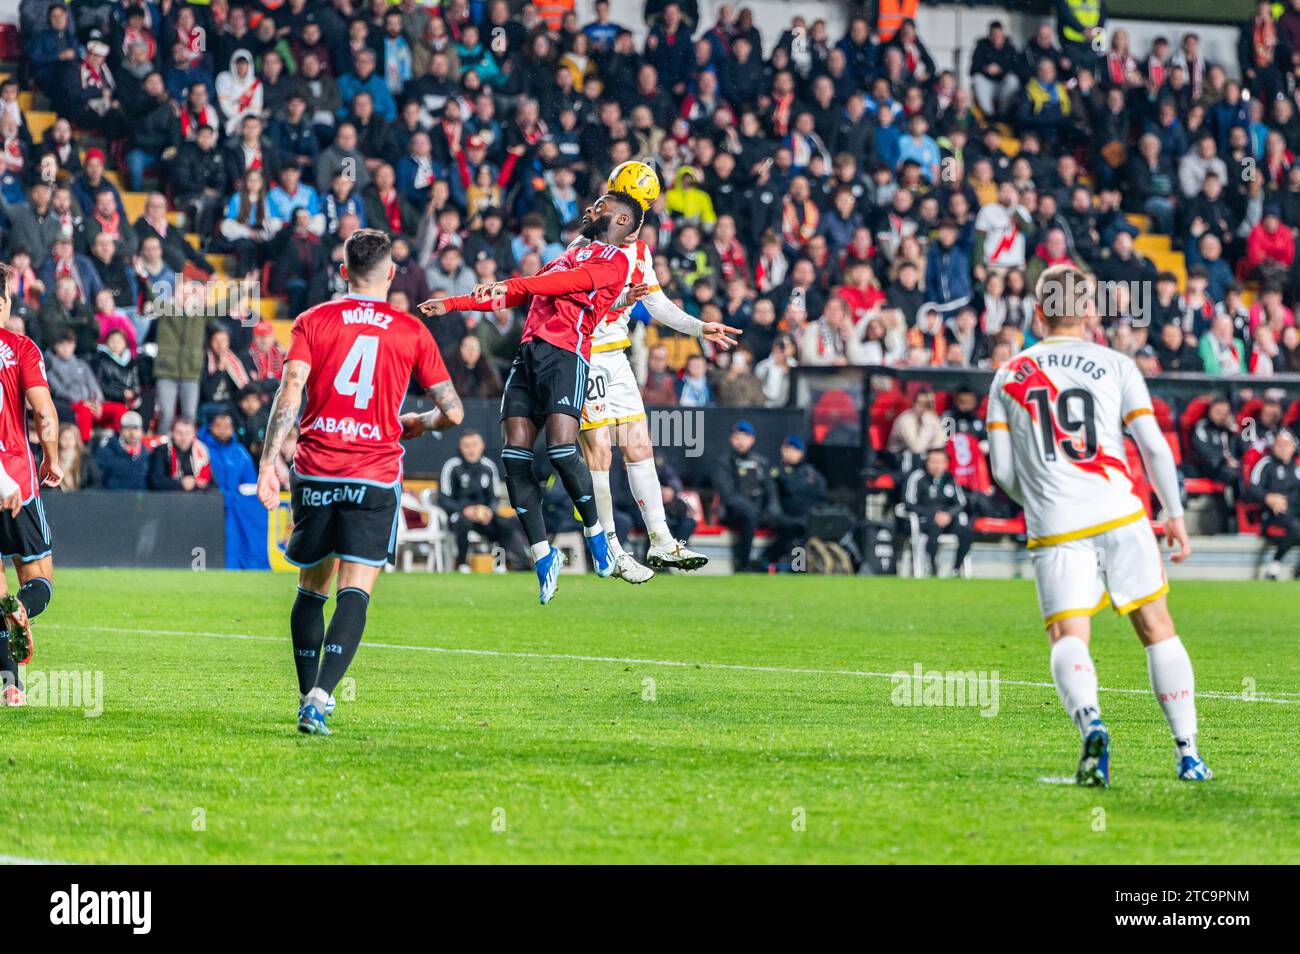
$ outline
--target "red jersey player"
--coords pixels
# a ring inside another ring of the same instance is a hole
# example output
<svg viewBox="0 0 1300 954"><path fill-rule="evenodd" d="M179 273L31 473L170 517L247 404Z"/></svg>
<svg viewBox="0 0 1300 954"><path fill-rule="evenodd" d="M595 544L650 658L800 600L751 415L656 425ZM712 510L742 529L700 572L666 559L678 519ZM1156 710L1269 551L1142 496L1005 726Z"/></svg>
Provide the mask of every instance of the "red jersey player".
<svg viewBox="0 0 1300 954"><path fill-rule="evenodd" d="M529 538L540 586L540 603L547 604L555 593L563 556L548 543L542 512L542 489L533 471L533 448L541 429L545 430L550 463L560 477L584 524L584 532L597 574L608 578L616 565L597 512L591 475L576 442L586 393L592 334L626 288L631 266L620 246L640 229L642 207L630 196L616 192L603 195L582 215L582 233L592 243L567 250L535 276L476 288L473 295L426 301L419 310L431 316L457 310L492 310L521 304L529 295L533 296L520 346L506 381L501 408L505 440L503 460L509 497Z"/></svg>
<svg viewBox="0 0 1300 954"><path fill-rule="evenodd" d="M5 632L0 642L0 676L3 705L22 706L27 702L16 668L32 656L32 639L29 620L45 610L52 596L52 540L39 493L39 486L57 486L62 479L57 446L58 420L47 383L44 364L39 348L28 337L4 329L10 315L10 267L0 264L0 494L0 559L12 559L20 586L18 594L9 594L4 579L0 576L0 612L4 614ZM30 449L25 408L28 403L32 407L43 454L39 475Z"/></svg>
<svg viewBox="0 0 1300 954"><path fill-rule="evenodd" d="M362 638L370 593L380 569L394 557L402 482L402 439L457 425L464 413L432 336L420 321L385 304L394 271L389 236L374 229L360 229L347 238L342 273L350 288L347 297L312 307L296 318L281 384L271 411L259 473L258 494L269 511L280 506L280 484L275 465L286 436L294 427L306 393L290 485L294 525L285 557L300 568L298 595L290 619L300 694L299 730L307 734L329 734L324 718L332 708L332 691L346 671ZM436 405L430 412L399 414L412 374ZM327 632L324 625L324 607L337 569L337 604Z"/></svg>

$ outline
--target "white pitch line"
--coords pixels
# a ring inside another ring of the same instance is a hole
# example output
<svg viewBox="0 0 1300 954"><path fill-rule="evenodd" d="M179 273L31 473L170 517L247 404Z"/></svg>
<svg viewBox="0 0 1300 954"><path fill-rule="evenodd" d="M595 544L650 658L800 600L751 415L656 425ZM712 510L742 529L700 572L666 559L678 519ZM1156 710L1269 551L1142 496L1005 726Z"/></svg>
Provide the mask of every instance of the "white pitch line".
<svg viewBox="0 0 1300 954"><path fill-rule="evenodd" d="M385 643L363 640L361 648L380 649L491 657L658 666L663 667L801 675L819 675L893 679L899 672L910 677L910 671L880 672L860 670L782 667L747 664L684 661L643 658L441 647ZM129 628L94 625L49 624L44 628L143 635L185 636L285 643L287 637L205 631L191 631ZM1196 694L1200 697L1232 701L1259 702L1287 705L1300 704L1300 699L1275 697L1300 693L1279 692L1247 698L1240 693L1201 690ZM999 679L1000 685L1050 689L1056 690L1054 684L1047 682ZM1150 689L1099 687L1099 691L1124 694L1149 695Z"/></svg>
<svg viewBox="0 0 1300 954"><path fill-rule="evenodd" d="M4 854L0 854L0 865L21 866L63 866L77 864L74 862L68 862Z"/></svg>

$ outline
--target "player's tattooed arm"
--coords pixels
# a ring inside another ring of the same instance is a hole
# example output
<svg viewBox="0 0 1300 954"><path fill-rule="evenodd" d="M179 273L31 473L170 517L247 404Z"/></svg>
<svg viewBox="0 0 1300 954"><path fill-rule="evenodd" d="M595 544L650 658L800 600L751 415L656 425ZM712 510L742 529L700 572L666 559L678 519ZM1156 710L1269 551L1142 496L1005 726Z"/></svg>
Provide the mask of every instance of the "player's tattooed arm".
<svg viewBox="0 0 1300 954"><path fill-rule="evenodd" d="M276 463L286 438L296 425L310 366L305 361L291 360L285 363L281 383L273 402L267 427L259 471L258 488L259 499L268 510L274 510L280 503L280 482L277 472Z"/></svg>
<svg viewBox="0 0 1300 954"><path fill-rule="evenodd" d="M431 431L442 431L458 425L464 420L464 410L460 399L450 381L443 381L427 389L426 393L436 406L429 411L422 413L412 412L402 415L403 439L412 439Z"/></svg>
<svg viewBox="0 0 1300 954"><path fill-rule="evenodd" d="M59 461L58 443L59 421L49 388L42 386L27 388L25 395L28 403L32 407L37 436L43 452L40 473L41 486L52 487L57 486L62 482L63 474Z"/></svg>

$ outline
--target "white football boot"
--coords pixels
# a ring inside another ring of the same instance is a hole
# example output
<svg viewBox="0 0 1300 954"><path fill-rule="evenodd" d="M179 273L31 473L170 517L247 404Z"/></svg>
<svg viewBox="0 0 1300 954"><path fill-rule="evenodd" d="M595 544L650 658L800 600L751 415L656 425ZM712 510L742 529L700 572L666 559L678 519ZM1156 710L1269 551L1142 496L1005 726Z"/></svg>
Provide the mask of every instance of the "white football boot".
<svg viewBox="0 0 1300 954"><path fill-rule="evenodd" d="M674 568L689 571L699 569L707 564L709 558L686 547L684 543L671 539L665 544L654 544L649 547L646 562L653 568Z"/></svg>
<svg viewBox="0 0 1300 954"><path fill-rule="evenodd" d="M639 562L622 548L613 532L607 536L612 551L616 554L613 576L632 584L639 584L649 581L655 575L653 570Z"/></svg>

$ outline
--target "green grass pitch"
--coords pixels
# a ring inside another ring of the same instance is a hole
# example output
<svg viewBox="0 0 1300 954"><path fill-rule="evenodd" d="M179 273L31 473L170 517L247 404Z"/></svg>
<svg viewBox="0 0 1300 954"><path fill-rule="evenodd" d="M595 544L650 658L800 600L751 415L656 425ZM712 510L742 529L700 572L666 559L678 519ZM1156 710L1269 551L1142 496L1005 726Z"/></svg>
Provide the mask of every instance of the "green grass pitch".
<svg viewBox="0 0 1300 954"><path fill-rule="evenodd" d="M1166 724L1148 690L1144 655L1126 623L1109 613L1098 616L1094 652L1103 687L1103 712L1114 736L1112 789L1084 790L1043 780L1072 774L1079 740L1049 684L1046 647L1030 582L794 577L698 578L661 576L646 586L565 576L555 603L540 608L531 576L386 575L379 580L364 642L352 668L355 699L340 702L329 738L302 737L293 728L297 699L286 627L295 581L287 575L68 570L57 572L55 601L35 625L37 654L28 673L102 672L102 715L63 705L1 711L0 797L7 809L5 859L138 863L457 862L963 862L1236 863L1300 861L1300 777L1295 763L1300 719L1299 604L1291 584L1175 583L1170 603L1197 670L1202 750L1217 775L1208 785L1178 783ZM999 673L998 708L901 706L890 673L923 670Z"/></svg>

